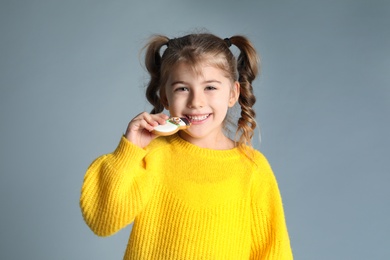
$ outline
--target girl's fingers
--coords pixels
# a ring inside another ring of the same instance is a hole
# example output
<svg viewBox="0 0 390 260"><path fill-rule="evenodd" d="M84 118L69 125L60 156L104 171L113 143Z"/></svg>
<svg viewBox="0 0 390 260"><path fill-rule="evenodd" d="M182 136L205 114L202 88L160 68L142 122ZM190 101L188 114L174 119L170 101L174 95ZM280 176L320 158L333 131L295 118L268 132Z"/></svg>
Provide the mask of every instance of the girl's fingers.
<svg viewBox="0 0 390 260"><path fill-rule="evenodd" d="M147 123L154 127L160 124L165 124L165 122L169 117L166 115L161 113L159 114L149 114L145 115L145 119Z"/></svg>
<svg viewBox="0 0 390 260"><path fill-rule="evenodd" d="M156 116L155 120L156 120L158 124L165 124L167 119L169 118L168 116L162 113L154 115L155 116Z"/></svg>
<svg viewBox="0 0 390 260"><path fill-rule="evenodd" d="M147 129L145 130L152 131L154 127L154 126L149 123L144 119L140 119L139 121L140 121L139 123L138 130Z"/></svg>
<svg viewBox="0 0 390 260"><path fill-rule="evenodd" d="M144 112L134 118L130 123L130 125L132 125L136 128L133 130L143 129L147 129L145 130L151 131L155 128L154 127L160 124L165 124L165 122L169 117L166 115L161 113L159 114L151 114Z"/></svg>

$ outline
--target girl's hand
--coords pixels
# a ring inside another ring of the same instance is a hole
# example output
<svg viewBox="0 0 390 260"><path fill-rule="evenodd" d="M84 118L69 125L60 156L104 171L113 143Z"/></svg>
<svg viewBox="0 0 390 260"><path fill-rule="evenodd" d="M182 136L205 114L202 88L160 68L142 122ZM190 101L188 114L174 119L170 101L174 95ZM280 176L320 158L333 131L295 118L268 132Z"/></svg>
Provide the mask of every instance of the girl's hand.
<svg viewBox="0 0 390 260"><path fill-rule="evenodd" d="M129 141L138 146L142 148L146 147L153 139L158 136L150 132L155 128L155 126L161 124L165 124L167 119L170 118L166 115L161 113L159 114L151 114L144 112L132 119L128 125L125 136Z"/></svg>

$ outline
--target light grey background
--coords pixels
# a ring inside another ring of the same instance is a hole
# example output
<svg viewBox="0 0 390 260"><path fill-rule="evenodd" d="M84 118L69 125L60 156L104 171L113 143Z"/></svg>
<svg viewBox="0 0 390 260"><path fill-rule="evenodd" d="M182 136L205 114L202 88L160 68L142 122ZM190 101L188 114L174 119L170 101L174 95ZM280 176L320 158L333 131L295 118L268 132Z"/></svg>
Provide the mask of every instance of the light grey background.
<svg viewBox="0 0 390 260"><path fill-rule="evenodd" d="M23 1L2 0L0 6L0 210L0 259L122 259L131 226L109 238L100 238L94 235L83 222L78 203L84 172L94 158L115 148L129 120L138 113L150 109L143 95L147 77L139 58L139 51L152 33L164 33L172 38L202 27L222 37L243 34L251 38L262 57L263 65L262 77L255 81L258 117L262 130L262 144L256 136L255 146L267 156L278 179L284 202L286 217L295 259L388 259L390 255L389 199L390 195L389 139L390 79L390 1L383 0L295 1L179 1L129 1L45 0Z"/></svg>

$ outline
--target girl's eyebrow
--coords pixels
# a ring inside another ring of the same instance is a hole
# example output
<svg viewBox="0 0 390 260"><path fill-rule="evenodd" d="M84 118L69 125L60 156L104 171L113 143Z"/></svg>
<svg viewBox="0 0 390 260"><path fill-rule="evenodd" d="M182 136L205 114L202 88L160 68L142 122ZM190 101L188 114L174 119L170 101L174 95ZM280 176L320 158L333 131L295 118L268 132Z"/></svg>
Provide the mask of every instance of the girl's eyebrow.
<svg viewBox="0 0 390 260"><path fill-rule="evenodd" d="M205 80L207 81L203 81L202 84L208 84L213 83L222 84L222 82L217 80ZM184 85L188 84L184 81L182 81L178 80L180 81L175 81L171 83L171 86L173 86L177 84L186 84Z"/></svg>
<svg viewBox="0 0 390 260"><path fill-rule="evenodd" d="M173 86L177 84L186 84L186 82L182 81L175 81L171 83L171 86Z"/></svg>
<svg viewBox="0 0 390 260"><path fill-rule="evenodd" d="M213 83L222 84L222 82L217 80L206 80L208 81L204 81L203 84Z"/></svg>

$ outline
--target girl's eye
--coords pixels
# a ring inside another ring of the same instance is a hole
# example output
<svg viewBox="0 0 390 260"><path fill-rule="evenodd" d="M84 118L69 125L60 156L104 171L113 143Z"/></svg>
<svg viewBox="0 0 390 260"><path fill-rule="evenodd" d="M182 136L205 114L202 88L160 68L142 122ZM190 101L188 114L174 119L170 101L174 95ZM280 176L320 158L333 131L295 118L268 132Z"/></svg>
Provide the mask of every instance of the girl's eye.
<svg viewBox="0 0 390 260"><path fill-rule="evenodd" d="M188 91L188 88L186 87L178 87L174 90L177 92L181 92Z"/></svg>
<svg viewBox="0 0 390 260"><path fill-rule="evenodd" d="M212 86L208 86L204 89L207 90L216 90L217 88Z"/></svg>

